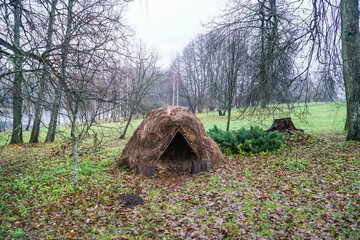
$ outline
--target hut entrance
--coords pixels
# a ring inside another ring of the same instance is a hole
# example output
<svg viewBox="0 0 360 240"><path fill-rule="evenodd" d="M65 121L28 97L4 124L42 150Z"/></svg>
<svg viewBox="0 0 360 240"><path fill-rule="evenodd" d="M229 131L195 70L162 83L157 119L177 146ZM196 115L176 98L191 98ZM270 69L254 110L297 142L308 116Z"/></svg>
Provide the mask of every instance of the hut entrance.
<svg viewBox="0 0 360 240"><path fill-rule="evenodd" d="M175 135L166 149L160 157L157 163L157 168L162 171L172 173L187 171L190 171L192 162L198 159L196 155L183 135L178 131L177 131Z"/></svg>

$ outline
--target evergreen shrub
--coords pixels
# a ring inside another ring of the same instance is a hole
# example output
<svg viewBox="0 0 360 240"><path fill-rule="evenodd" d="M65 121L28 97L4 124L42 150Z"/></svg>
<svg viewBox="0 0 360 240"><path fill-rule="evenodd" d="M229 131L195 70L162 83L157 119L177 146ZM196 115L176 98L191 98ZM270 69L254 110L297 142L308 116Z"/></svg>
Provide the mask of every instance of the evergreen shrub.
<svg viewBox="0 0 360 240"><path fill-rule="evenodd" d="M226 131L219 129L215 124L214 127L208 131L208 135L217 143L223 153L228 155L233 154L251 154L260 153L277 150L283 145L284 140L284 136L276 131L270 132L266 132L261 128L257 126L251 128L247 130L244 128L232 131Z"/></svg>

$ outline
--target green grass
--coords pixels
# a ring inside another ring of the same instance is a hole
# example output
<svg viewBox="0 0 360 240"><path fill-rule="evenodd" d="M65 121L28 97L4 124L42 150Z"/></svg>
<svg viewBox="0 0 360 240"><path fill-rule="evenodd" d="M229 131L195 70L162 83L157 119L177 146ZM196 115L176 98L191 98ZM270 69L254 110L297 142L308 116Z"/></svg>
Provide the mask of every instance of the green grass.
<svg viewBox="0 0 360 240"><path fill-rule="evenodd" d="M332 103L311 103L307 104L307 111L303 113L305 105L300 103L298 108L292 113L291 113L285 109L275 112L272 116L267 116L267 112L263 114L258 113L258 115L253 117L247 117L239 118L240 111L235 109L232 112L232 119L230 125L230 129L237 129L242 127L249 128L250 125L258 125L266 129L271 126L274 118L278 118L291 117L296 127L310 133L331 133L344 134L344 126L346 119L346 107L345 103L330 102ZM215 125L224 130L226 129L227 120L227 116L220 117L217 112L205 112L197 115L207 130L211 128ZM250 112L251 108L247 111Z"/></svg>
<svg viewBox="0 0 360 240"><path fill-rule="evenodd" d="M118 140L118 134L112 127L122 127L119 123L102 124L105 138L100 147L95 151L88 148L92 143L91 135L80 148L79 157L79 191L75 193L72 187L72 149L58 135L55 143L47 144L43 143L5 146L0 155L0 239L24 238L45 239L122 239L146 239L213 238L218 237L228 239L248 238L255 239L267 238L284 239L295 238L318 239L358 239L360 235L360 204L358 196L360 189L359 168L360 170L359 142L346 142L343 127L345 120L345 106L337 103L309 103L309 114L307 121L291 116L296 127L301 128L313 135L295 135L287 139L286 146L281 152L250 156L231 156L227 161L208 172L192 176L146 178L124 168L115 169L115 164L128 139L142 120L134 120L125 140ZM133 208L124 208L116 199L123 193L137 193L144 198L144 205ZM219 117L216 112L198 114L206 129L212 128L214 124L225 130L226 117ZM236 119L235 114L231 125L232 129L259 124L253 119ZM284 115L267 117L263 122L264 129L271 126L273 117L288 117ZM62 126L63 131L68 135L68 129ZM26 132L25 141L30 133Z"/></svg>
<svg viewBox="0 0 360 240"><path fill-rule="evenodd" d="M99 137L103 136L105 141L112 140L115 138L119 138L120 134L122 130L125 126L125 122L114 122L110 123L95 124L91 127L93 131L89 131L90 136L85 140L89 143L93 142L92 136L95 131ZM66 125L61 125L57 127L56 133L56 137L55 142L64 142L70 138L70 126ZM135 130L141 123L142 119L136 119L131 122L125 137L129 138ZM4 133L0 133L0 146L10 142L11 132L9 131ZM39 142L44 142L46 137L47 128L41 128L39 138ZM23 139L25 143L29 142L31 131L23 131ZM81 130L81 125L78 129Z"/></svg>
<svg viewBox="0 0 360 240"><path fill-rule="evenodd" d="M320 133L324 134L328 133L345 134L343 130L346 118L346 107L345 103L329 102L331 103L311 103L307 104L306 115L304 111L305 105L300 103L293 113L291 113L285 108L280 111L276 111L273 115L267 117L267 112L263 114L259 113L256 116L239 118L240 110L233 109L232 114L232 119L230 125L230 129L237 129L243 127L248 128L252 125L258 125L266 129L270 127L274 118L291 117L296 127L310 133ZM105 141L112 140L118 137L122 128L126 125L122 122L95 124L93 129L101 135L103 135ZM197 114L198 117L202 122L206 130L212 128L215 124L221 129L226 130L227 116L219 116L217 111ZM56 137L58 141L63 141L70 136L70 128L67 126L58 126ZM142 119L134 119L131 123L125 138L129 138L135 130L141 123ZM0 134L0 146L3 145L10 140L9 132L6 134ZM39 140L43 142L46 136L47 128L41 128ZM23 138L25 143L29 141L31 131L23 131ZM87 141L90 143L92 142L91 136ZM251 108L247 111L250 112Z"/></svg>

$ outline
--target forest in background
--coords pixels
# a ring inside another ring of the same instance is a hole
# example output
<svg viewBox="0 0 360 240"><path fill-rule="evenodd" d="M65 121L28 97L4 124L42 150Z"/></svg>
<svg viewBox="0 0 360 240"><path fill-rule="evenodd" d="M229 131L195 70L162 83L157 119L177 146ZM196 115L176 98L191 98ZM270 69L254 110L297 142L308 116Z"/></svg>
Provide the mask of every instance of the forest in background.
<svg viewBox="0 0 360 240"><path fill-rule="evenodd" d="M0 7L2 32L0 37L1 55L0 90L1 128L13 128L8 137L11 143L22 143L23 129L31 130L30 143L38 143L40 126L47 127L46 143L54 141L57 124L68 124L71 129L69 138L74 142L80 143L97 120L125 121L126 125L118 135L123 138L133 117L140 114L144 115L152 109L165 105L179 105L188 107L193 112L201 112L205 109L218 111L219 115L227 115L229 128L232 108L246 109L251 106L254 117L259 109L273 115L282 111L276 104L284 104L291 113L295 104L316 101L347 101L347 120L345 126L348 130L348 139L359 139L359 19L358 2L349 0L337 1L324 0L306 1L265 0L259 1L229 1L220 15L206 24L207 32L196 37L175 57L168 69L161 69L158 64L159 57L155 50L147 47L126 24L123 18L128 1L100 0L84 0L14 1L2 0Z"/></svg>

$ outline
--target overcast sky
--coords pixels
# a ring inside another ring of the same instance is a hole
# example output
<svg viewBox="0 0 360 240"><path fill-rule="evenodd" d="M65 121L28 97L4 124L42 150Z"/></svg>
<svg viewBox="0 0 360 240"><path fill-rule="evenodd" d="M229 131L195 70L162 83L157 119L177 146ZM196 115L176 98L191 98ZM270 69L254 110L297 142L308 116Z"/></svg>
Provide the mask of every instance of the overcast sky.
<svg viewBox="0 0 360 240"><path fill-rule="evenodd" d="M138 37L150 47L155 47L158 51L161 57L160 63L163 67L167 67L176 54L181 52L184 46L199 33L205 30L200 23L207 23L211 18L220 14L225 0L136 0L129 3L128 18L128 22L136 32Z"/></svg>

